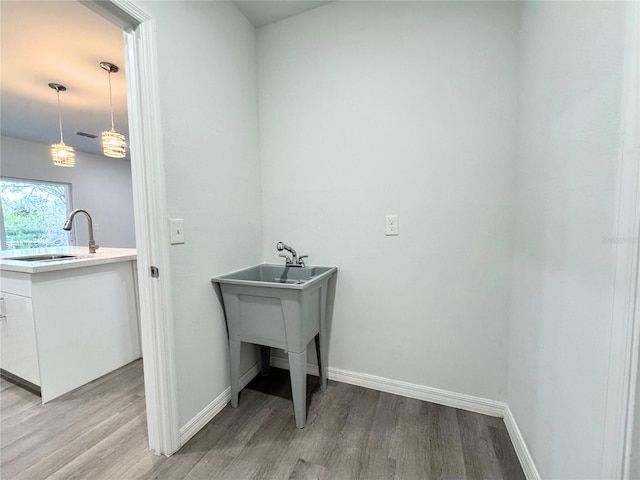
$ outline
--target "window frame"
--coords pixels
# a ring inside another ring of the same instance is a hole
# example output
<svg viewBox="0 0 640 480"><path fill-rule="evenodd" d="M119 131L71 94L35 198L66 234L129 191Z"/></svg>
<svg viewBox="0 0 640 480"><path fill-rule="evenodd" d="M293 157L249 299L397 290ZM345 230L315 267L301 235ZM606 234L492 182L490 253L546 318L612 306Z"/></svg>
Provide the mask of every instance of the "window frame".
<svg viewBox="0 0 640 480"><path fill-rule="evenodd" d="M67 218L73 209L73 185L72 183L38 179L16 177L0 175L0 182L9 181L9 182L24 183L49 185L62 186L66 188L66 212ZM0 249L4 251L7 250L6 235L4 220L4 208L0 198ZM69 246L77 246L75 231L73 229L69 234Z"/></svg>

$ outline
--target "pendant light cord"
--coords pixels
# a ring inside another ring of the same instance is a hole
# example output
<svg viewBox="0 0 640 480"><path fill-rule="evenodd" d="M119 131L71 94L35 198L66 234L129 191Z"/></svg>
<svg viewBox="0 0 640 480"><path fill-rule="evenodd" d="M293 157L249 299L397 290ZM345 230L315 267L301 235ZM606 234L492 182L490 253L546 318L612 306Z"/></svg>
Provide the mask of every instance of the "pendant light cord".
<svg viewBox="0 0 640 480"><path fill-rule="evenodd" d="M114 130L114 120L113 111L112 96L111 77L111 72L110 69L108 73L109 75L109 84L110 102L111 122L111 130Z"/></svg>
<svg viewBox="0 0 640 480"><path fill-rule="evenodd" d="M59 88L56 88L57 95L58 109L59 117L59 121L60 135L61 143L64 143L63 136L62 118L61 113L60 101L59 92Z"/></svg>

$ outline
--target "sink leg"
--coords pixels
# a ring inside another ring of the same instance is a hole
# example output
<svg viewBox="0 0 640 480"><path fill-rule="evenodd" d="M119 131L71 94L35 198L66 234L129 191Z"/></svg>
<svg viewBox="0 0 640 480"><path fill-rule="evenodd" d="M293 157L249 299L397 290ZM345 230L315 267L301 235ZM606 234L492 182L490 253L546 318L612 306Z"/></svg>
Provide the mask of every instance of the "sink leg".
<svg viewBox="0 0 640 480"><path fill-rule="evenodd" d="M321 290L320 313L320 323L319 332L316 337L316 346L318 358L320 385L322 391L326 391L328 383L328 344L326 336L326 326L327 294L328 296L327 286L325 285Z"/></svg>
<svg viewBox="0 0 640 480"><path fill-rule="evenodd" d="M290 369L290 378L292 389L293 403L296 425L296 427L301 429L305 427L306 419L306 361L307 355L306 348L303 352L299 353L288 352L288 356Z"/></svg>
<svg viewBox="0 0 640 480"><path fill-rule="evenodd" d="M239 384L240 355L241 351L241 342L232 340L229 340L230 352L230 365L231 387L231 404L232 408L238 408Z"/></svg>
<svg viewBox="0 0 640 480"><path fill-rule="evenodd" d="M315 338L318 360L320 382L320 386L322 391L326 391L328 384L328 346L325 335L322 331L317 334Z"/></svg>
<svg viewBox="0 0 640 480"><path fill-rule="evenodd" d="M270 352L271 350L269 346L261 345L261 372L262 376L268 376L270 373Z"/></svg>
<svg viewBox="0 0 640 480"><path fill-rule="evenodd" d="M325 368L326 363L326 359L322 353L322 347L320 338L322 334L318 333L315 337L315 344L317 356L318 368L319 373L320 387L322 391L326 391L327 385L327 372Z"/></svg>

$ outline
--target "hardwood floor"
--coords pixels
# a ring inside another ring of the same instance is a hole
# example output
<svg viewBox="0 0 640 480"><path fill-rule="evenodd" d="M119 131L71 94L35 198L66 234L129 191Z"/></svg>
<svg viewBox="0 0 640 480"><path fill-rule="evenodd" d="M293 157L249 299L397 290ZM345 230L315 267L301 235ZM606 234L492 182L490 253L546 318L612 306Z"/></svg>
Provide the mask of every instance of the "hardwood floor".
<svg viewBox="0 0 640 480"><path fill-rule="evenodd" d="M227 407L177 453L167 458L154 455L147 448L142 363L137 361L43 406L38 397L4 380L0 384L0 475L3 480L80 479L126 480L133 479L284 479L501 479L516 480L525 478L502 420L451 408L331 381L326 393L318 391L316 377L308 377L309 389L307 427L302 430L296 430L288 385L288 372L274 369L267 381L259 376L242 391L238 410Z"/></svg>

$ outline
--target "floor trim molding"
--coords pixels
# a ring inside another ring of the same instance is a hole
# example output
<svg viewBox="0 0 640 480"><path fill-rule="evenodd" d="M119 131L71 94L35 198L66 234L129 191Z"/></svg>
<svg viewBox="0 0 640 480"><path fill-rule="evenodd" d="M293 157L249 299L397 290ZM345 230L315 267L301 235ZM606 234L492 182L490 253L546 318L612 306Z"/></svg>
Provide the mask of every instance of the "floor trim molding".
<svg viewBox="0 0 640 480"><path fill-rule="evenodd" d="M199 431L210 421L230 402L231 394L230 387L227 387L224 391L209 404L191 419L188 423L181 427L179 431L180 441L180 445L183 446ZM260 371L260 363L256 363L241 377L239 383L240 389L244 388Z"/></svg>
<svg viewBox="0 0 640 480"><path fill-rule="evenodd" d="M333 380L360 386L385 392L434 403L501 418L504 414L504 403L484 398L401 381L329 367L329 378Z"/></svg>
<svg viewBox="0 0 640 480"><path fill-rule="evenodd" d="M396 380L386 378L373 375L360 373L332 367L328 367L328 376L330 380L341 382L416 399L496 417L504 417L505 403L484 398ZM271 366L288 369L288 359L281 357L271 356ZM317 365L307 364L307 373L315 375L319 374Z"/></svg>
<svg viewBox="0 0 640 480"><path fill-rule="evenodd" d="M523 436L508 405L505 403L504 417L504 421L511 440L526 477L529 480L541 480L541 477L536 467Z"/></svg>

